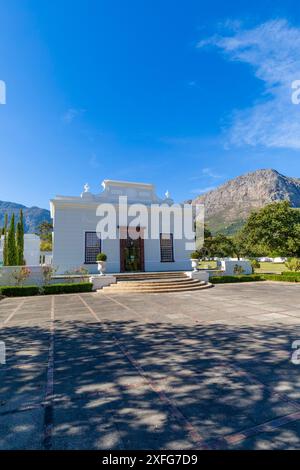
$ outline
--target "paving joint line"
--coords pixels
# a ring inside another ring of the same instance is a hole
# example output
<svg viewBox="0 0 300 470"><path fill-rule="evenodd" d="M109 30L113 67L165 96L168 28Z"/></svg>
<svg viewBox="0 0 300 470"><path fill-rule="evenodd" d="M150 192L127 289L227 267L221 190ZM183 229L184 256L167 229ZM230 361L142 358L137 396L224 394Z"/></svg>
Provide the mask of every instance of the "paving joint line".
<svg viewBox="0 0 300 470"><path fill-rule="evenodd" d="M20 301L19 305L14 309L12 313L10 313L8 317L2 322L2 327L7 324L20 309L24 304L26 301L26 299L22 299L24 300Z"/></svg>
<svg viewBox="0 0 300 470"><path fill-rule="evenodd" d="M52 446L53 417L53 403L54 381L54 342L55 328L54 324L55 318L55 303L54 296L51 297L50 326L50 337L49 352L47 370L46 388L45 392L44 407L44 420L43 435L42 442L44 449L49 450Z"/></svg>
<svg viewBox="0 0 300 470"><path fill-rule="evenodd" d="M138 373L146 380L147 384L155 393L159 398L161 402L168 406L168 407L171 412L171 417L175 418L185 428L190 438L194 443L198 449L210 449L203 438L189 421L180 410L154 382L147 377L146 373L143 369L133 357L131 354L116 337L113 333L110 332L107 326L99 317L83 298L79 294L78 296L81 301L86 307L97 321L104 326L111 336L115 344L121 351ZM134 310L126 306L124 306L127 310ZM116 301L119 305L123 306L121 303Z"/></svg>

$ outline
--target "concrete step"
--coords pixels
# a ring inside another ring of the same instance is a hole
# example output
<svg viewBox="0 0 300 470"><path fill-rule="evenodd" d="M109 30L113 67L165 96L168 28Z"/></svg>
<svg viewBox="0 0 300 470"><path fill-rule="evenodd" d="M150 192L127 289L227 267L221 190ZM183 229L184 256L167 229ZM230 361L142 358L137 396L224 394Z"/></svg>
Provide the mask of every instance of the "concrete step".
<svg viewBox="0 0 300 470"><path fill-rule="evenodd" d="M170 284L172 285L176 284L177 285L187 285L192 284L199 281L194 279L186 278L187 279L180 278L176 278L172 279L168 278L168 279L139 280L125 281L119 281L115 284L113 284L109 287L119 288L119 286L123 288L131 287L136 286L136 287L149 286L153 287L158 286L165 286Z"/></svg>
<svg viewBox="0 0 300 470"><path fill-rule="evenodd" d="M110 294L114 294L118 293L122 294L131 293L158 293L190 291L200 290L212 287L212 284L201 281L196 281L187 285L185 284L174 284L155 286L138 286L134 285L124 288L121 283L116 284L112 286L104 287L102 290L103 293Z"/></svg>
<svg viewBox="0 0 300 470"><path fill-rule="evenodd" d="M178 272L174 271L176 272L158 272L136 273L128 273L116 274L115 276L117 280L118 281L139 280L159 279L178 278L187 278L186 274L183 272Z"/></svg>
<svg viewBox="0 0 300 470"><path fill-rule="evenodd" d="M119 294L159 294L168 293L193 291L207 289L214 286L208 282L204 282L206 283L194 286L182 287L179 289L178 287L176 288L165 287L161 289L146 288L142 289L111 289L108 287L103 288L98 292L103 292L103 294L114 294L112 295Z"/></svg>

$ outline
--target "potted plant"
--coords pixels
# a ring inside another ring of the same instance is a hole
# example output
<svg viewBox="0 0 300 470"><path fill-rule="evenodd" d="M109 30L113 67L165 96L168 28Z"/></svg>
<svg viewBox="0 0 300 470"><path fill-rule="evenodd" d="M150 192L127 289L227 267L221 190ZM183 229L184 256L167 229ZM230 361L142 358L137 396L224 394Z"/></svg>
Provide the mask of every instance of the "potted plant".
<svg viewBox="0 0 300 470"><path fill-rule="evenodd" d="M190 256L191 260L191 264L193 269L193 271L197 271L198 269L199 257L199 253L197 252L192 252Z"/></svg>
<svg viewBox="0 0 300 470"><path fill-rule="evenodd" d="M104 253L99 253L97 256L98 272L99 270L100 275L104 275L104 273L106 269L106 265L107 255Z"/></svg>

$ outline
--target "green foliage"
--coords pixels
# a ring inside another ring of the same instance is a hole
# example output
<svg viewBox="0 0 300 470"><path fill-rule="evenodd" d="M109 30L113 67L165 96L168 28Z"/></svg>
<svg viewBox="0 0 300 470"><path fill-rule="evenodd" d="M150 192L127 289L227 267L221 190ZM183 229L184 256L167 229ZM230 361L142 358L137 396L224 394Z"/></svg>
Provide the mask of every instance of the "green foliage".
<svg viewBox="0 0 300 470"><path fill-rule="evenodd" d="M272 203L257 211L253 211L249 217L245 225L238 235L239 240L244 252L250 256L261 256L265 255L276 256L300 256L300 211L295 209L291 208L288 201L281 201Z"/></svg>
<svg viewBox="0 0 300 470"><path fill-rule="evenodd" d="M214 276L209 279L210 282L214 284L232 283L247 282L252 282L261 281L265 278L261 275L251 274L253 275L241 275L231 276L227 275L221 276Z"/></svg>
<svg viewBox="0 0 300 470"><path fill-rule="evenodd" d="M38 227L38 233L37 233L43 241L51 241L52 238L53 224L47 221L44 221L40 223Z"/></svg>
<svg viewBox="0 0 300 470"><path fill-rule="evenodd" d="M259 261L255 259L251 259L253 260L250 260L251 265L253 270L256 269L260 269L261 266Z"/></svg>
<svg viewBox="0 0 300 470"><path fill-rule="evenodd" d="M190 255L191 260L192 259L196 259L196 260L200 258L200 256L199 252L195 251L196 252L192 252Z"/></svg>
<svg viewBox="0 0 300 470"><path fill-rule="evenodd" d="M285 272L281 274L256 274L248 275L226 276L228 275L220 276L214 276L210 278L210 282L213 284L234 283L245 282L252 282L269 280L271 281L294 282L300 282L300 273L291 273Z"/></svg>
<svg viewBox="0 0 300 470"><path fill-rule="evenodd" d="M291 282L300 282L300 277L298 273L287 273L285 272L281 274L263 274L262 277L266 280L274 281Z"/></svg>
<svg viewBox="0 0 300 470"><path fill-rule="evenodd" d="M11 266L16 266L18 262L17 255L17 249L15 235L15 218L13 213L12 215L8 232L7 239L7 248L6 261L7 261L6 265Z"/></svg>
<svg viewBox="0 0 300 470"><path fill-rule="evenodd" d="M286 276L293 276L300 277L300 272L284 271L286 272L282 273L283 274Z"/></svg>
<svg viewBox="0 0 300 470"><path fill-rule="evenodd" d="M98 254L96 259L101 262L101 261L105 262L107 259L107 255L104 253L100 253Z"/></svg>
<svg viewBox="0 0 300 470"><path fill-rule="evenodd" d="M40 237L41 241L40 248L41 251L52 251L52 238L53 224L47 221L44 221L39 224L37 233Z"/></svg>
<svg viewBox="0 0 300 470"><path fill-rule="evenodd" d="M43 291L46 295L74 293L85 292L91 292L93 287L93 283L73 283L67 284L60 283L62 284L52 284L43 286Z"/></svg>
<svg viewBox="0 0 300 470"><path fill-rule="evenodd" d="M28 296L38 295L39 293L39 287L37 286L0 286L0 293L5 296L11 297Z"/></svg>
<svg viewBox="0 0 300 470"><path fill-rule="evenodd" d="M231 257L235 255L235 248L233 240L225 235L221 234L217 234L216 236L211 238L210 242L208 244L210 256L223 258L224 257Z"/></svg>
<svg viewBox="0 0 300 470"><path fill-rule="evenodd" d="M52 242L46 241L41 241L40 246L40 250L43 251L52 251Z"/></svg>
<svg viewBox="0 0 300 470"><path fill-rule="evenodd" d="M3 231L4 237L3 254L3 262L4 266L6 266L8 261L7 260L7 233L8 221L8 217L7 213L5 214L4 223Z"/></svg>
<svg viewBox="0 0 300 470"><path fill-rule="evenodd" d="M300 270L300 259L298 258L290 258L285 262L285 266L291 271L295 272L299 272Z"/></svg>
<svg viewBox="0 0 300 470"><path fill-rule="evenodd" d="M24 229L23 212L21 208L20 211L19 220L17 225L16 240L17 261L17 265L23 265L25 264L24 255Z"/></svg>

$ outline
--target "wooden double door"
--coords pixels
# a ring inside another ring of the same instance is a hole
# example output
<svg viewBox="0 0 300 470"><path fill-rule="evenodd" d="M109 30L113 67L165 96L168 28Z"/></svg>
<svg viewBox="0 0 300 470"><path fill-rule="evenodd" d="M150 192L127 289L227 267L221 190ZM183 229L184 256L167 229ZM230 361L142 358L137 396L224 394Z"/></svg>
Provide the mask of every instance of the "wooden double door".
<svg viewBox="0 0 300 470"><path fill-rule="evenodd" d="M120 272L135 272L144 271L145 267L144 258L144 245L143 230L138 227L134 230L135 234L130 236L131 231L130 228L124 228L120 229L121 236L120 237ZM139 236L136 239L136 234L138 232Z"/></svg>

